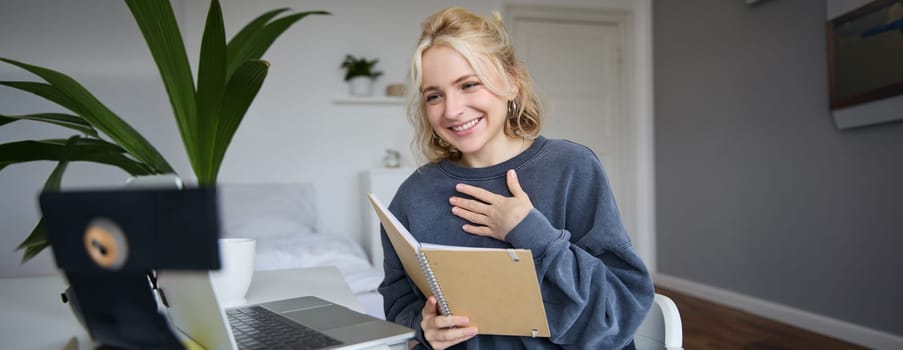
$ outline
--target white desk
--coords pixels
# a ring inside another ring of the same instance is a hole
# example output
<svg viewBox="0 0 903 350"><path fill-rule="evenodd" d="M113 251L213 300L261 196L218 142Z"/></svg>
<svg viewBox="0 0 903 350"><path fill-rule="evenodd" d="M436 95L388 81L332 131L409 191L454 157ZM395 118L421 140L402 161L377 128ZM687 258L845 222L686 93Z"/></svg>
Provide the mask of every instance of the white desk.
<svg viewBox="0 0 903 350"><path fill-rule="evenodd" d="M60 296L66 285L61 274L48 276L9 278L0 279L0 345L5 349L15 349L28 350L36 349L59 350L64 349L72 337L78 337L78 349L93 349L92 344L86 332L79 324L67 305L62 303ZM256 271L246 298L249 303L255 303L307 295L317 296L360 312L364 311L336 268L326 267L264 271Z"/></svg>

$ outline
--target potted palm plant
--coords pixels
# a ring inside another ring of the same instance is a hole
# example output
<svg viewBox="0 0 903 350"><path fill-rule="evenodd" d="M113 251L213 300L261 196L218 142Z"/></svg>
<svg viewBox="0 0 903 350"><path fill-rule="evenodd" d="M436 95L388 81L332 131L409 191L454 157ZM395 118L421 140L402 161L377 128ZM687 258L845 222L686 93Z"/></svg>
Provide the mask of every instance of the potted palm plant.
<svg viewBox="0 0 903 350"><path fill-rule="evenodd" d="M374 66L378 61L378 59L368 60L363 57L358 58L352 55L348 54L342 63L341 68L345 69L345 75L344 80L349 83L351 96L371 96L373 91L373 82L384 73L383 72L374 70Z"/></svg>
<svg viewBox="0 0 903 350"><path fill-rule="evenodd" d="M199 186L211 186L216 184L218 172L226 151L245 114L261 87L268 72L269 62L260 59L276 39L295 23L307 16L329 14L324 11L309 11L285 15L287 7L265 12L247 24L230 40L226 42L222 11L219 0L211 0L201 43L196 85L173 10L168 0L124 0L140 29L157 66L169 98L183 143ZM68 162L77 161L91 162L117 167L133 176L174 173L173 169L160 153L145 138L74 79L60 72L0 56L0 61L19 67L40 77L44 82L0 81L2 85L37 95L66 109L72 113L40 113L14 116L0 115L0 126L21 121L45 122L74 130L79 133L67 139L20 140L0 144L0 170L11 164L35 161L54 161L58 163L45 182L44 190L58 190ZM48 246L41 219L17 250L24 250L22 262L26 262Z"/></svg>

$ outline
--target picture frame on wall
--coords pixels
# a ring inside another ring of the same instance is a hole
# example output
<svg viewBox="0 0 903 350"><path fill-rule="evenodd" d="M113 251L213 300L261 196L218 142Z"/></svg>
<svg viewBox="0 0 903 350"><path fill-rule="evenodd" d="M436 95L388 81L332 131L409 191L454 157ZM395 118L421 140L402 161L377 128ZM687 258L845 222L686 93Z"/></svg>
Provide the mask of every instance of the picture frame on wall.
<svg viewBox="0 0 903 350"><path fill-rule="evenodd" d="M828 57L830 108L833 112L888 99L903 99L903 57L903 0L875 0L828 20L826 26ZM897 119L903 119L903 111Z"/></svg>
<svg viewBox="0 0 903 350"><path fill-rule="evenodd" d="M903 53L903 0L880 0L871 2L828 22L828 39L831 109L836 109L868 102L903 93Z"/></svg>

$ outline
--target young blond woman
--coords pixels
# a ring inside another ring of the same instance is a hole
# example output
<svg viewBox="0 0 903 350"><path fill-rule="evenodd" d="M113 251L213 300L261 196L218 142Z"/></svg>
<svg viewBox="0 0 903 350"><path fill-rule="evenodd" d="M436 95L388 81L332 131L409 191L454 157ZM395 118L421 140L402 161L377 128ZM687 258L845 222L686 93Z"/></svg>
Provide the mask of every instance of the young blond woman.
<svg viewBox="0 0 903 350"><path fill-rule="evenodd" d="M385 278L380 287L387 319L417 330L418 348L515 349L620 349L633 347L633 335L651 305L654 291L648 271L632 247L622 222L603 167L591 149L573 142L541 137L542 114L525 66L515 58L514 49L498 15L491 20L460 8L448 8L429 16L422 25L422 33L412 59L408 115L415 129L415 141L426 162L401 185L389 208L419 241L462 246L532 249L551 331L551 338L477 335L478 329L468 325L467 315L441 316L434 297L421 294L405 273L400 261L383 232Z"/></svg>

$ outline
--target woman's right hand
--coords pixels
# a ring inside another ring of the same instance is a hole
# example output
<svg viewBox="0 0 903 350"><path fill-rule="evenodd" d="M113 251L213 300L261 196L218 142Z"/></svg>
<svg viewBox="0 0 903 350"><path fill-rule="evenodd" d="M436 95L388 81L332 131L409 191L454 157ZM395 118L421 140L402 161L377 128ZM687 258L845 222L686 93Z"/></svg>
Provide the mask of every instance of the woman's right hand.
<svg viewBox="0 0 903 350"><path fill-rule="evenodd" d="M476 336L478 331L476 327L466 327L469 322L469 318L465 316L444 316L439 312L437 300L434 296L430 296L422 309L422 318L421 325L424 337L433 349L439 350L447 348Z"/></svg>

